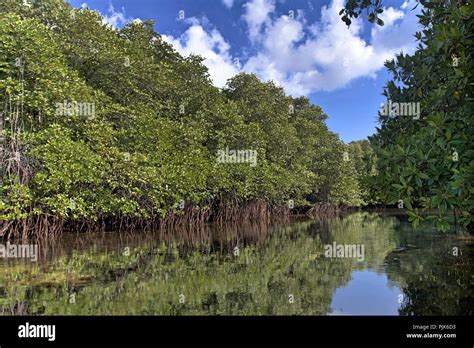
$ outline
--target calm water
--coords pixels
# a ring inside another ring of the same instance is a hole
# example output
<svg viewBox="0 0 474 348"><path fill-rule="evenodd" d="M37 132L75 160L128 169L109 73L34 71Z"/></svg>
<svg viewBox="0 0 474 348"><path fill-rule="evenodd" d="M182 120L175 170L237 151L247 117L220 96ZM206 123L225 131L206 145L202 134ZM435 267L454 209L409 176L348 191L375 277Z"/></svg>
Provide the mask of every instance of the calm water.
<svg viewBox="0 0 474 348"><path fill-rule="evenodd" d="M474 238L461 233L440 233L428 226L415 229L397 217L364 212L327 220L301 220L269 226L256 224L208 225L192 230L133 233L108 233L81 235L68 234L53 243L39 245L39 258L36 263L28 260L0 259L0 314L127 315L402 315L472 315L474 311ZM328 258L326 245L353 246L360 254L339 253Z"/></svg>

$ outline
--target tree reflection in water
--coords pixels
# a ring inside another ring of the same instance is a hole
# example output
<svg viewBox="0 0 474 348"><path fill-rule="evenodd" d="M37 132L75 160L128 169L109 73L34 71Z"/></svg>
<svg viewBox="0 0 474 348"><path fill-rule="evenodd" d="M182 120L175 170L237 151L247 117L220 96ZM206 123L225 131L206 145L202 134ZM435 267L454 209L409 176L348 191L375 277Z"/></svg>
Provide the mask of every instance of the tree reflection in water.
<svg viewBox="0 0 474 348"><path fill-rule="evenodd" d="M94 315L323 315L332 312L331 305L335 292L348 286L355 272L368 271L383 275L389 279L371 290L383 294L397 288L403 290L403 302L400 306L400 315L443 314L472 314L472 243L469 238L460 239L458 235L443 235L421 227L416 230L392 216L382 216L373 213L359 212L344 217L325 220L298 220L291 223L259 224L205 225L196 230L164 230L153 233L133 234L67 235L53 244L39 247L43 252L40 262L35 265L26 262L6 261L0 264L0 305L3 314ZM348 258L325 258L324 244L339 243L365 245L364 261ZM369 292L357 294L357 300L369 310L374 304ZM455 258L450 251L454 245L460 247L462 254ZM350 299L355 293L341 291Z"/></svg>

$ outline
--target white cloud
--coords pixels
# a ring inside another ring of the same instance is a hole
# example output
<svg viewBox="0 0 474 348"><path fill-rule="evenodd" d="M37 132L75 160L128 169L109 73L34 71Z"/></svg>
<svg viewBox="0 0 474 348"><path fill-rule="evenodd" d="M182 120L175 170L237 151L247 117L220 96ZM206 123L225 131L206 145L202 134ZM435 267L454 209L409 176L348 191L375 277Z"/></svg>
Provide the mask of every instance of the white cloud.
<svg viewBox="0 0 474 348"><path fill-rule="evenodd" d="M122 10L121 12L116 10L112 4L113 3L109 3L108 13L107 15L103 15L103 20L102 20L104 24L108 24L114 28L117 28L119 24L120 25L124 25L126 22L125 14L125 10L122 6Z"/></svg>
<svg viewBox="0 0 474 348"><path fill-rule="evenodd" d="M180 37L164 36L165 40L173 45L182 55L197 54L202 56L215 85L221 87L225 85L226 80L240 71L255 73L264 80L272 80L284 87L286 92L295 96L306 95L319 90L331 91L345 86L355 79L362 77L375 77L386 61L402 50L406 53L414 52L416 44L413 35L418 28L416 13L408 4L405 9L386 8L381 17L386 25L382 27L370 24L369 36L363 37L363 19L353 19L349 28L342 22L338 13L343 6L344 0L333 0L330 5L321 7L321 19L314 23L307 23L303 13L299 10L296 18L291 18L287 15L276 16L274 0L249 0L244 6L243 18L248 28L248 36L253 48L256 53L250 54L242 69L234 64L229 45L219 31L211 27L206 19L199 20L192 18L186 23L190 26Z"/></svg>
<svg viewBox="0 0 474 348"><path fill-rule="evenodd" d="M385 23L383 27L375 26L371 29L371 42L373 46L382 49L391 50L396 49L408 52L412 50L414 40L413 36L417 28L418 19L411 10L414 7L410 7L405 11L401 11L390 8L384 10L380 17Z"/></svg>
<svg viewBox="0 0 474 348"><path fill-rule="evenodd" d="M234 1L235 0L222 0L222 2L224 5L225 6L229 9L232 8Z"/></svg>
<svg viewBox="0 0 474 348"><path fill-rule="evenodd" d="M116 10L111 2L110 1L107 14L103 16L102 22L109 25L113 28L115 29L126 24L126 23L131 21L135 23L142 23L141 19L137 18L127 18L125 14L125 10L123 6L120 10ZM88 5L84 3L82 6L85 4L86 6Z"/></svg>
<svg viewBox="0 0 474 348"><path fill-rule="evenodd" d="M396 20L401 19L404 17L404 12L402 11L397 10L391 7L387 9L384 9L384 12L379 15L380 19L384 20L385 26L377 26L374 28L377 28L384 29L384 28L392 26Z"/></svg>
<svg viewBox="0 0 474 348"><path fill-rule="evenodd" d="M229 53L230 46L216 29L212 29L208 34L201 25L195 23L190 26L185 33L178 38L164 35L163 39L174 46L177 51L184 56L188 56L191 54L201 55L205 59L203 63L209 70L210 76L215 86L222 87L226 84L227 79L235 75L240 70L235 65Z"/></svg>
<svg viewBox="0 0 474 348"><path fill-rule="evenodd" d="M249 28L249 38L253 41L257 41L260 36L260 31L263 24L270 22L269 14L275 10L275 5L273 0L252 0L242 6L245 8L245 13L243 16L244 20L246 21Z"/></svg>
<svg viewBox="0 0 474 348"><path fill-rule="evenodd" d="M414 8L414 7L418 5L418 4L416 0L407 0L402 4L401 9L405 9L409 10Z"/></svg>
<svg viewBox="0 0 474 348"><path fill-rule="evenodd" d="M338 13L343 6L343 0L333 0L331 5L321 7L321 20L308 27L301 18L291 19L286 16L264 21L264 28L258 29L263 31L259 52L248 60L243 70L255 73L265 80L273 80L284 87L288 93L295 95L302 95L321 90L329 91L343 87L354 79L365 76L375 77L375 73L383 67L384 62L392 57L401 50L408 52L412 51L416 45L413 36L416 26L416 18L414 14L396 10L392 8L386 9L382 17L386 23L382 29L377 28L371 29L371 42L367 42L361 37L363 26L362 20L354 19L349 29L341 20ZM251 30L248 39L253 40ZM271 13L266 13L268 19Z"/></svg>

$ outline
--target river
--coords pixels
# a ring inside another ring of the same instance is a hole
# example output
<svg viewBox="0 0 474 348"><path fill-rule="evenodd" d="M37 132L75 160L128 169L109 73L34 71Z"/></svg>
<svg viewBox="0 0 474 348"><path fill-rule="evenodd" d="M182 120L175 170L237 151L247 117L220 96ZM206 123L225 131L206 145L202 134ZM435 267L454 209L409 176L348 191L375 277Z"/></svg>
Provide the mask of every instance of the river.
<svg viewBox="0 0 474 348"><path fill-rule="evenodd" d="M404 221L404 217L357 211L344 217L317 220L301 219L271 224L245 223L220 225L210 224L188 230L122 233L115 232L82 234L66 233L59 239L38 244L38 259L34 262L29 259L0 258L0 314L67 315L472 315L474 311L474 239L468 234L454 231L441 233L429 225L414 228Z"/></svg>

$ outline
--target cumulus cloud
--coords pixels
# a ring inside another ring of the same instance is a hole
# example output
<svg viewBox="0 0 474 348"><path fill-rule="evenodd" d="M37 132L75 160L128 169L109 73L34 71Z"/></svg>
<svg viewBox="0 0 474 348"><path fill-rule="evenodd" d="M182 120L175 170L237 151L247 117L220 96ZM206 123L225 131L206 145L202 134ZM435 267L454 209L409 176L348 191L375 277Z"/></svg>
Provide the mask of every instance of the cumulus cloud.
<svg viewBox="0 0 474 348"><path fill-rule="evenodd" d="M379 49L391 50L396 49L406 52L411 52L413 49L414 38L413 37L418 25L418 18L409 10L414 7L410 7L406 11L402 11L391 8L386 9L379 17L385 22L385 26L374 26L371 30L371 44Z"/></svg>
<svg viewBox="0 0 474 348"><path fill-rule="evenodd" d="M122 11L116 10L111 2L110 4L109 2L108 14L104 15L103 16L103 20L102 20L104 24L108 24L114 28L118 28L118 25L123 25L126 23L125 10L122 6Z"/></svg>
<svg viewBox="0 0 474 348"><path fill-rule="evenodd" d="M102 15L103 19L102 20L103 23L109 25L113 28L115 29L126 24L126 23L131 21L135 23L141 23L142 21L138 18L127 18L126 16L124 7L121 8L121 12L120 10L116 10L113 5L110 1L108 9L108 13L104 15ZM85 2L82 6L87 5Z"/></svg>
<svg viewBox="0 0 474 348"><path fill-rule="evenodd" d="M249 29L249 38L253 41L257 41L260 37L260 31L263 25L270 22L270 18L269 16L275 9L274 0L252 0L243 5L245 9L245 13L243 17L247 24Z"/></svg>
<svg viewBox="0 0 474 348"><path fill-rule="evenodd" d="M209 74L215 86L223 87L228 79L236 74L239 70L229 54L230 45L224 39L218 30L214 28L208 32L199 24L194 20L192 24L185 33L178 38L164 35L163 39L174 46L177 51L184 56L188 56L191 54L200 55L205 59L203 63L209 70Z"/></svg>
<svg viewBox="0 0 474 348"><path fill-rule="evenodd" d="M327 6L322 6L320 21L308 24L302 11L297 11L297 16L275 15L275 0L249 0L243 7L244 13L242 17L248 28L248 37L254 53L250 54L243 67L237 66L230 53L230 46L218 31L207 23L194 19L188 22L189 27L184 34L178 37L165 36L165 40L172 44L180 53L186 56L192 53L201 55L215 85L221 87L225 85L227 79L240 71L255 73L264 80L272 80L284 87L286 92L295 96L306 95L316 91L331 91L346 86L350 81L362 77L375 77L377 72L383 68L384 62L400 52L412 53L417 45L413 35L418 28L416 12L412 11L411 3L415 0L408 0L398 9L392 7L386 8L381 16L385 23L384 27L372 26L367 38L363 37L363 19L354 19L349 29L340 19L339 12L344 4L344 0L334 0Z"/></svg>
<svg viewBox="0 0 474 348"><path fill-rule="evenodd" d="M417 25L416 16L408 11L397 10L391 7L385 10L382 18L386 23L384 27L374 27L371 31L371 38L369 42L362 38L363 23L361 19L354 19L349 29L341 20L338 13L343 6L343 0L333 0L331 5L321 7L321 20L306 28L302 19L283 16L265 22L259 52L248 60L243 70L255 73L265 80L272 80L285 87L286 91L293 95L302 95L321 90L331 91L345 86L351 81L357 78L366 76L375 77L375 73L382 68L385 61L391 58L402 50L408 53L413 51L415 47L415 41L413 37Z"/></svg>

